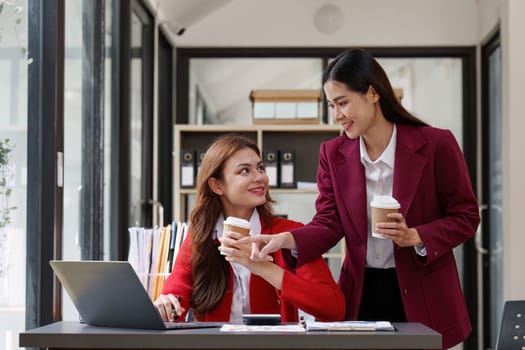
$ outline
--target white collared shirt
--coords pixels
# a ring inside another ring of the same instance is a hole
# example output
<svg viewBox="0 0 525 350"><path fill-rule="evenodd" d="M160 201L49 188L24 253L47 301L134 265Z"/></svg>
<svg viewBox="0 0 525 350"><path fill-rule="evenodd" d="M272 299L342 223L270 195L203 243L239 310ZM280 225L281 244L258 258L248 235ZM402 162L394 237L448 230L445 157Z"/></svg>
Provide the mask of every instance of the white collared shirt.
<svg viewBox="0 0 525 350"><path fill-rule="evenodd" d="M234 282L231 311L230 312L230 317L229 321L233 323L242 323L242 315L245 314L250 313L250 279L251 273L247 268L240 264L234 263L230 263L234 274ZM258 212L255 208L249 221L251 226L250 235L259 235L262 229ZM220 238L223 234L223 226L224 218L222 214L221 214L215 226L215 238Z"/></svg>
<svg viewBox="0 0 525 350"><path fill-rule="evenodd" d="M365 168L367 195L368 228L367 245L366 266L374 268L394 268L395 264L392 241L389 239L383 239L372 237L371 233L370 210L369 204L375 195L387 195L392 196L394 170L397 135L397 129L394 123L393 132L390 141L383 153L374 161L370 160L363 138L360 136L360 148L361 162ZM426 248L423 246L419 247L415 246L414 248L417 254L421 256L426 256Z"/></svg>
<svg viewBox="0 0 525 350"><path fill-rule="evenodd" d="M395 267L392 241L388 239L373 238L371 234L370 219L370 208L369 204L375 195L392 195L394 168L397 133L396 126L394 125L392 136L388 145L381 155L374 161L370 160L362 135L360 138L360 148L361 162L364 166L365 170L367 197L368 229L367 243L366 266L374 268L391 268Z"/></svg>

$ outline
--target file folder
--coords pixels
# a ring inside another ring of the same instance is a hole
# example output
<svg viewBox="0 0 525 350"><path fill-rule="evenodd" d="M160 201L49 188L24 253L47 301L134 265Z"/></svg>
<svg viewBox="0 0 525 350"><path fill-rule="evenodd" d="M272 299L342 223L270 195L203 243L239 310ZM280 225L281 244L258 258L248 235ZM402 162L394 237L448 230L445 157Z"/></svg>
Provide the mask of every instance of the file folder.
<svg viewBox="0 0 525 350"><path fill-rule="evenodd" d="M279 185L279 156L278 151L264 151L263 154L266 171L269 179L269 188L277 188Z"/></svg>
<svg viewBox="0 0 525 350"><path fill-rule="evenodd" d="M296 188L295 173L295 151L291 150L280 150L280 188Z"/></svg>
<svg viewBox="0 0 525 350"><path fill-rule="evenodd" d="M196 174L195 169L196 165L195 160L195 150L183 150L181 153L181 171L180 175L181 181L181 187L186 188L190 188L195 186L195 178Z"/></svg>

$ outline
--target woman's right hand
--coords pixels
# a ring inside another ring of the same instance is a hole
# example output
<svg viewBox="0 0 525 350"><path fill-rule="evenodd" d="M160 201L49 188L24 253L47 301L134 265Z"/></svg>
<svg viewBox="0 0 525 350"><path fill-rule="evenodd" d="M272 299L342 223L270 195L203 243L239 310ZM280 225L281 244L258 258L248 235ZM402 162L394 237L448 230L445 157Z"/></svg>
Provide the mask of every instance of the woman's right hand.
<svg viewBox="0 0 525 350"><path fill-rule="evenodd" d="M238 263L248 267L252 261L250 260L250 256L251 252L249 243L238 245L234 244L244 237L246 237L245 235L232 231L224 231L222 236L219 240L221 244L218 248L221 255L224 255L226 260L232 262Z"/></svg>
<svg viewBox="0 0 525 350"><path fill-rule="evenodd" d="M157 308L163 321L175 322L179 316L180 317L184 312L186 310L181 306L180 301L180 297L177 297L172 294L165 295L161 294L154 302L155 307Z"/></svg>
<svg viewBox="0 0 525 350"><path fill-rule="evenodd" d="M253 261L272 261L273 259L270 254L283 249L296 249L296 243L293 236L289 231L277 234L264 234L246 237L238 240L231 245L236 246L240 246L244 244L251 243L252 246L250 259Z"/></svg>

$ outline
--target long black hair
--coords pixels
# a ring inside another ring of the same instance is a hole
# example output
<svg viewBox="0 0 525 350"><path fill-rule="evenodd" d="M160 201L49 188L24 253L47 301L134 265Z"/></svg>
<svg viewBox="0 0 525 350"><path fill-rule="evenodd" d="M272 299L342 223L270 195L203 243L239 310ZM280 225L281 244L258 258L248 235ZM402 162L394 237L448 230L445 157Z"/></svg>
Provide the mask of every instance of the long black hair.
<svg viewBox="0 0 525 350"><path fill-rule="evenodd" d="M323 86L328 81L336 81L345 84L347 88L355 92L366 94L370 87L374 88L380 97L379 101L381 109L386 119L391 122L401 124L408 124L422 126L428 126L428 124L413 115L404 108L395 95L390 82L384 70L373 56L365 50L361 49L349 49L340 54L332 61L328 65L324 71L322 79Z"/></svg>

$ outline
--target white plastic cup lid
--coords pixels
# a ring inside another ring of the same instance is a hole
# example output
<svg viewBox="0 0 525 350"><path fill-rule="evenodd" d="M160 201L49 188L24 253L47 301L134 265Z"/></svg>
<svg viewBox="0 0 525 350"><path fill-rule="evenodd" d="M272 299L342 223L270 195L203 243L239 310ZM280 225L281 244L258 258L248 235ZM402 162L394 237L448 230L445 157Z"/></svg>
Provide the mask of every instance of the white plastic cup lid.
<svg viewBox="0 0 525 350"><path fill-rule="evenodd" d="M399 209L400 207L400 203L394 198L390 196L386 196L383 195L379 196L374 196L373 200L369 203L371 207L387 209Z"/></svg>
<svg viewBox="0 0 525 350"><path fill-rule="evenodd" d="M224 224L226 224L237 227L244 228L248 229L248 231L251 227L250 223L246 220L239 218L229 216L224 222Z"/></svg>

